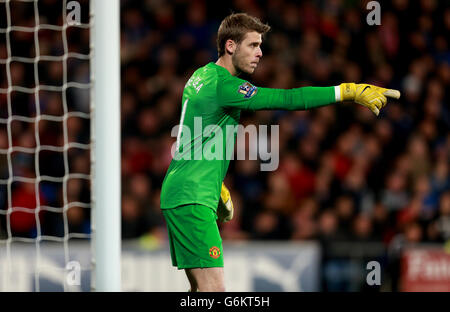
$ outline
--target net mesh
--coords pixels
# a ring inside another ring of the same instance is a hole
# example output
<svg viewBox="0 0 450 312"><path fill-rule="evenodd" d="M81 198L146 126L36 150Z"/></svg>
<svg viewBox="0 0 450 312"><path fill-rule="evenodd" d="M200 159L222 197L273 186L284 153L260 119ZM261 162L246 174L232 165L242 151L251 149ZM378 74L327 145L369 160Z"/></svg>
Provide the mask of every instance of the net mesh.
<svg viewBox="0 0 450 312"><path fill-rule="evenodd" d="M90 220L90 175L89 158L91 142L89 138L90 112L90 91L91 87L89 62L92 55L88 37L91 24L88 1L77 1L84 12L88 12L86 21L74 24L67 21L68 5L72 1L18 0L0 0L0 36L0 103L1 107L0 126L0 137L4 138L0 146L0 247L4 254L0 282L0 290L10 290L14 287L14 266L17 262L13 254L14 244L34 245L34 259L26 259L29 263L33 262L30 271L22 274L34 274L34 291L41 291L40 274L43 270L60 282L64 290L69 289L66 280L66 265L72 261L68 243L73 239L90 239ZM48 268L48 261L43 261L45 244L61 244L63 259L60 264ZM74 47L69 46L73 35ZM86 266L80 270L90 270ZM22 15L21 20L15 17Z"/></svg>

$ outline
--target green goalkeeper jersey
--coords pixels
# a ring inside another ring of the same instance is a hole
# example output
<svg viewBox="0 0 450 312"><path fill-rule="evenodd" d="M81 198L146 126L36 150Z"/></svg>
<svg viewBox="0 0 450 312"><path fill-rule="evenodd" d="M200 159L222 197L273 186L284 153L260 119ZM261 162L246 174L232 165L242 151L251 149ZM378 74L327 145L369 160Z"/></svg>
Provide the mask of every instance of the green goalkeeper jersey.
<svg viewBox="0 0 450 312"><path fill-rule="evenodd" d="M226 156L234 152L234 143L236 139L236 132L229 129L235 129L239 122L241 110L303 110L336 103L334 87L305 87L286 90L257 87L246 81L234 76L225 68L212 62L196 70L185 86L182 99L182 110L180 122L180 129L177 136L177 148L162 185L161 194L161 209L167 209L189 204L201 204L216 210L218 205L222 182L228 169L230 158Z"/></svg>

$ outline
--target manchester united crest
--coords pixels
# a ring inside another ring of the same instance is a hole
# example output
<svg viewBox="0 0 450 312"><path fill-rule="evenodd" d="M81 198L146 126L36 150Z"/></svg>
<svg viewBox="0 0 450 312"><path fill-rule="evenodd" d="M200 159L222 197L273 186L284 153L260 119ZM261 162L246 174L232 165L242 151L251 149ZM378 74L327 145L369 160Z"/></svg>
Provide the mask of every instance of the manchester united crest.
<svg viewBox="0 0 450 312"><path fill-rule="evenodd" d="M221 254L220 250L221 249L215 246L214 246L209 249L209 253L210 257L211 257L215 259L219 258Z"/></svg>

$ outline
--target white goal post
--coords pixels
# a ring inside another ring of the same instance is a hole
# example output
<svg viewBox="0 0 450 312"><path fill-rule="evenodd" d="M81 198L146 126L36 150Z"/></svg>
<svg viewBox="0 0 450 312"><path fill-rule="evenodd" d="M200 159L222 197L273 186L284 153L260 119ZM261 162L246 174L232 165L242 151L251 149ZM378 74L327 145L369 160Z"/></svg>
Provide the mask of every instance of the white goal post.
<svg viewBox="0 0 450 312"><path fill-rule="evenodd" d="M120 131L120 5L119 0L91 0L91 13L95 16L92 30L93 40L92 76L94 95L91 108L92 119L95 126L91 129L93 136L91 140L93 146L91 159L94 159L95 166L90 170L93 177L92 204L94 208L92 218L94 241L93 259L95 263L95 281L92 288L101 291L120 291L121 277L120 257L121 253L121 190Z"/></svg>

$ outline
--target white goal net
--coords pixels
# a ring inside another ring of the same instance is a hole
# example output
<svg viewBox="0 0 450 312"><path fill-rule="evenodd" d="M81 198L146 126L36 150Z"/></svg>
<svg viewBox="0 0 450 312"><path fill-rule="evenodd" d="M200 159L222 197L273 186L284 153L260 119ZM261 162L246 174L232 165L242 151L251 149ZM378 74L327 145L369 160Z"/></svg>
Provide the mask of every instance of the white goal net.
<svg viewBox="0 0 450 312"><path fill-rule="evenodd" d="M91 88L91 75L90 64L92 53L90 42L91 17L89 1L45 0L0 0L0 291L74 291L91 286L81 284L80 277L70 273L82 274L91 270L90 259L78 259L70 248L80 241L89 241L91 237ZM48 257L54 253L56 257Z"/></svg>

